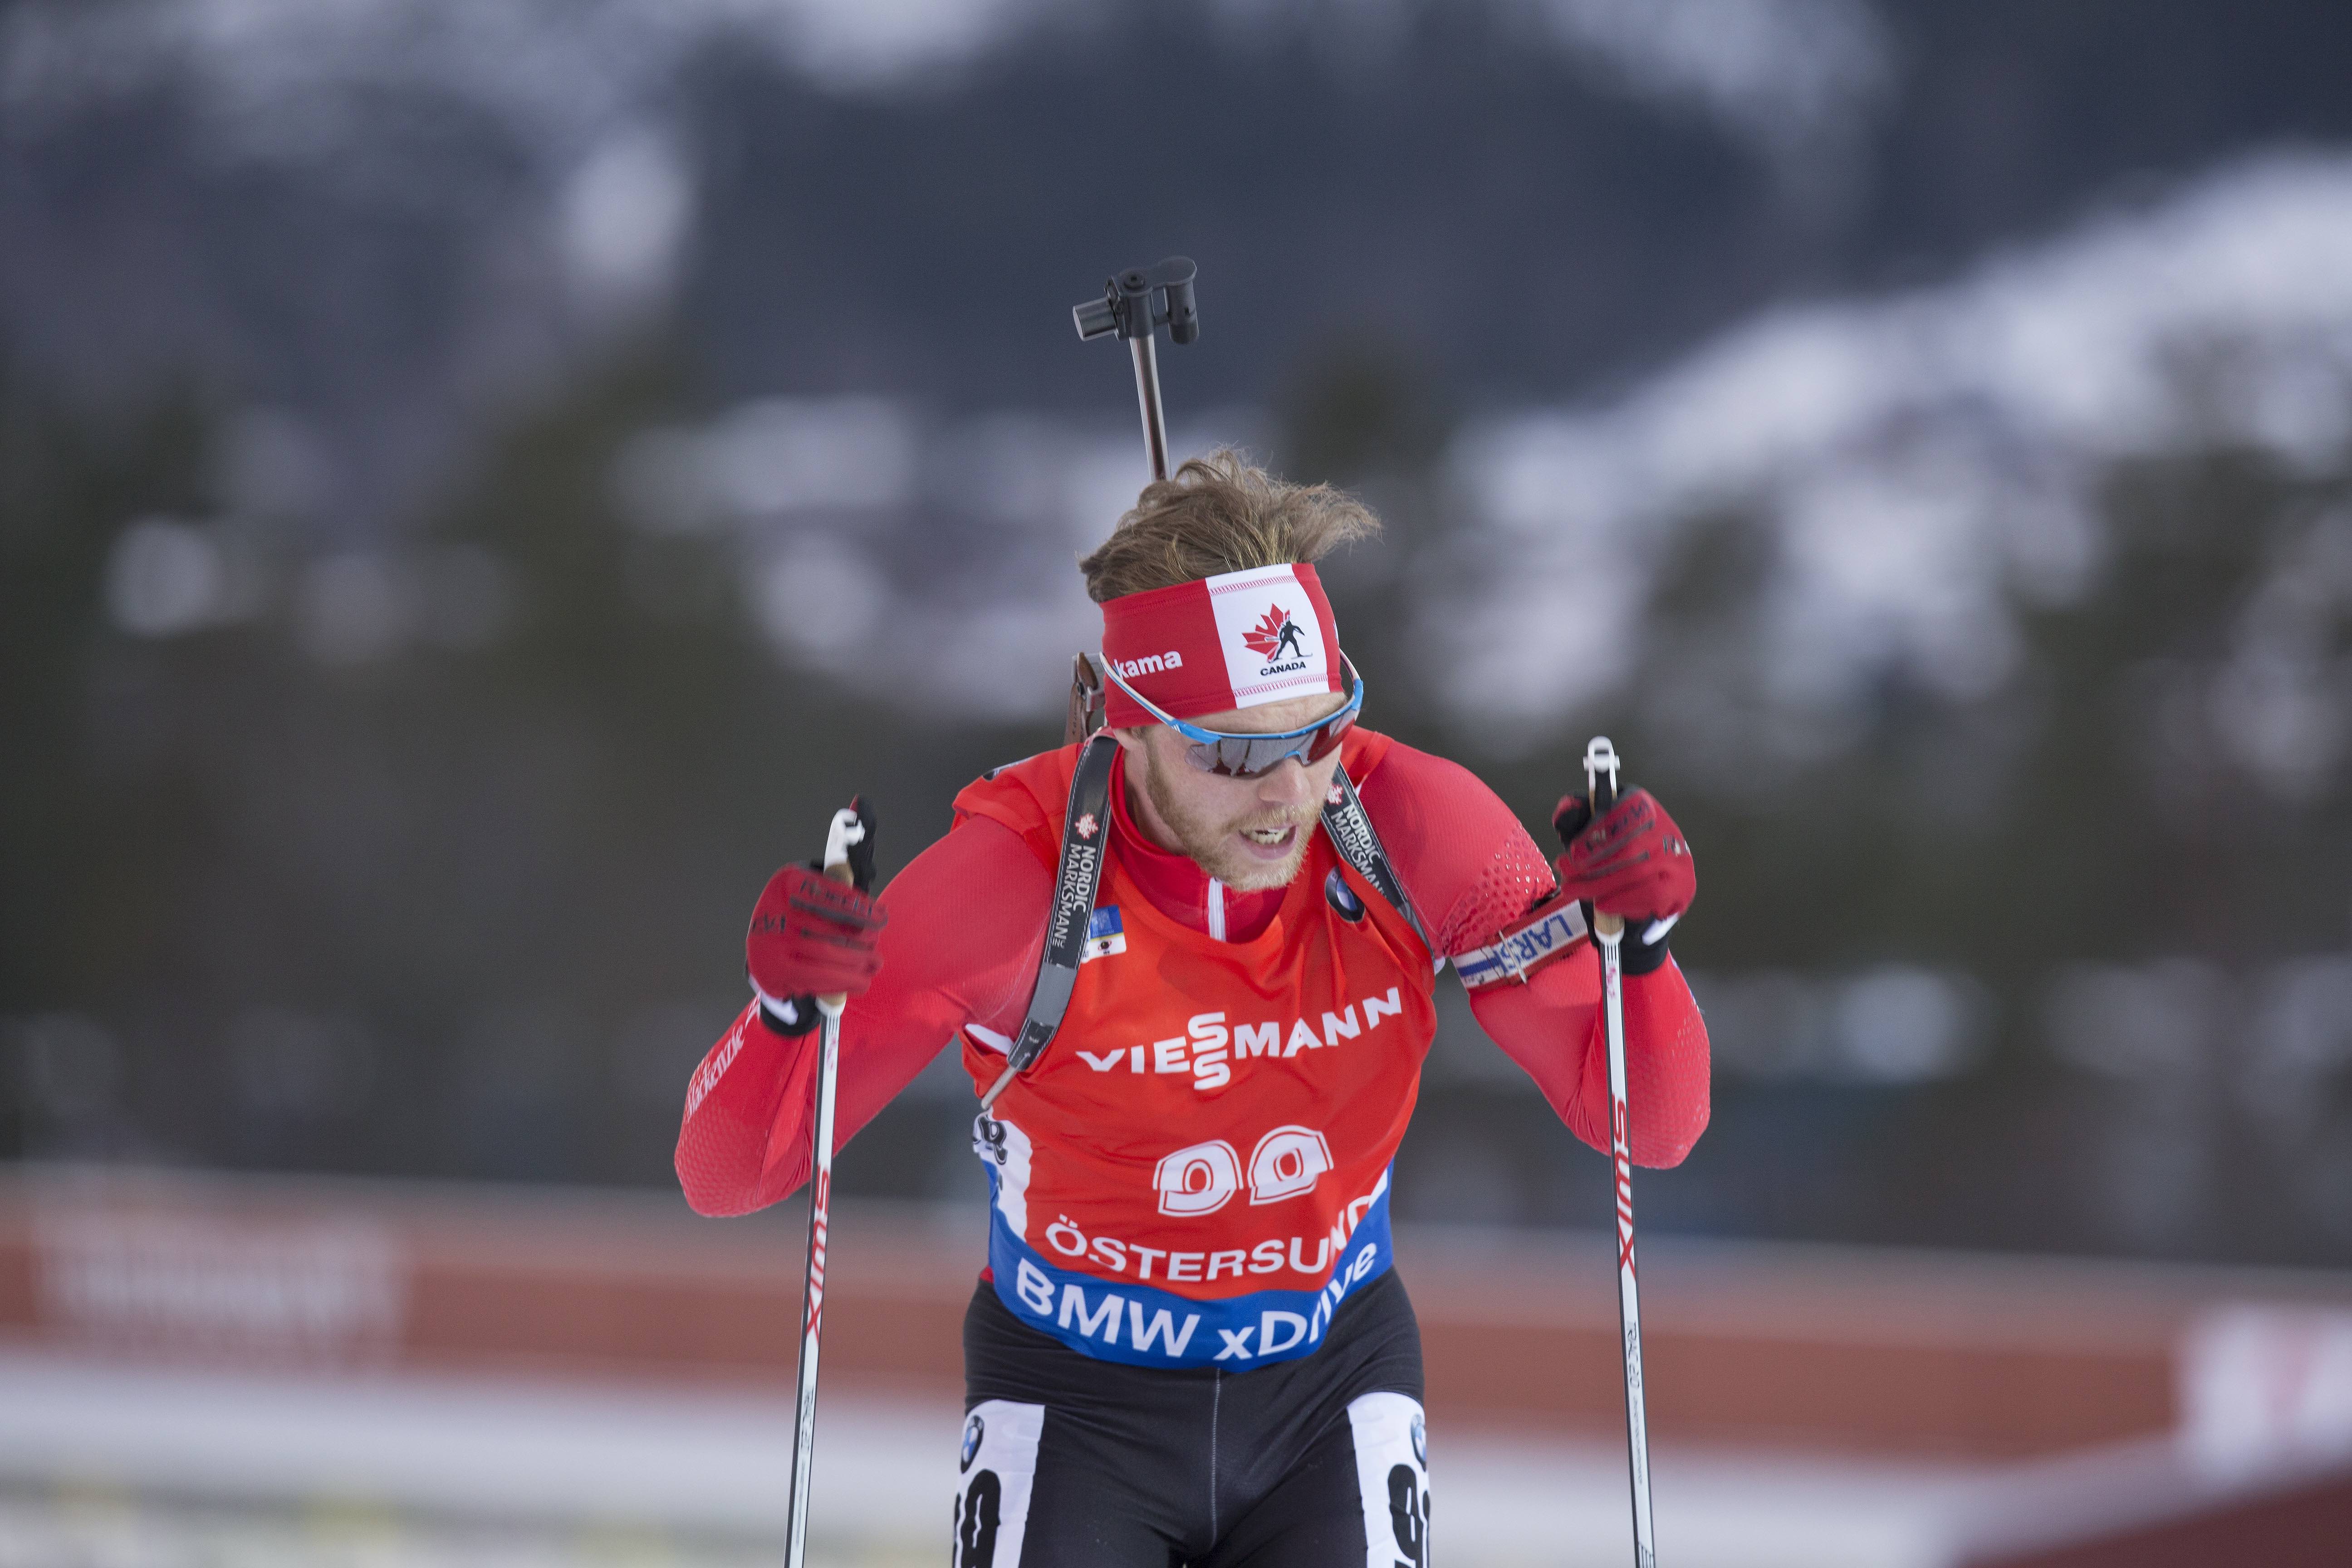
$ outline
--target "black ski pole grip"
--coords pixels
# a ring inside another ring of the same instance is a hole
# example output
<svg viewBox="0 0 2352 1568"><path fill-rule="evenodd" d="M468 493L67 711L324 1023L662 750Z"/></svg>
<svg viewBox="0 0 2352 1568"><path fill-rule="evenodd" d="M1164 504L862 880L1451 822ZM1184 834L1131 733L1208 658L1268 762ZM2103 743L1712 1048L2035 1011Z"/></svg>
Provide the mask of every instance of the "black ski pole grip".
<svg viewBox="0 0 2352 1568"><path fill-rule="evenodd" d="M835 813L829 826L826 847L821 864L824 875L838 883L854 886L861 892L870 892L875 878L875 816L870 804L859 795L845 808ZM817 997L819 1008L829 1016L837 1018L847 999L842 993Z"/></svg>
<svg viewBox="0 0 2352 1568"><path fill-rule="evenodd" d="M1589 823L1598 824L1617 803L1620 789L1619 775L1621 762L1612 742L1606 736L1595 736L1589 742L1584 759L1591 814ZM1596 939L1621 939L1625 925L1622 917L1593 910L1592 929Z"/></svg>
<svg viewBox="0 0 2352 1568"><path fill-rule="evenodd" d="M1614 807L1619 795L1619 773L1621 760L1607 736L1594 736L1589 743L1583 761L1588 781L1588 795L1593 822L1597 822Z"/></svg>

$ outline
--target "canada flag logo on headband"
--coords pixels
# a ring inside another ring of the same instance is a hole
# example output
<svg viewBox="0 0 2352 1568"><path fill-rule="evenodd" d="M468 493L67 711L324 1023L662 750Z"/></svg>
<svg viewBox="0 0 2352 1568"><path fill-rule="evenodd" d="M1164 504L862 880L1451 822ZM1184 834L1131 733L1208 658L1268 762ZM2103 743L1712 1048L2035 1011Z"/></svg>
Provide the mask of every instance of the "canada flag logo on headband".
<svg viewBox="0 0 2352 1568"><path fill-rule="evenodd" d="M1339 689L1338 645L1329 606L1312 564L1284 563L1231 573L1115 598L1105 604L1104 655L1111 671L1178 718L1213 714ZM1144 722L1143 711L1115 686L1108 697L1110 724Z"/></svg>
<svg viewBox="0 0 2352 1568"><path fill-rule="evenodd" d="M1328 642L1328 609L1309 588L1313 567L1289 565L1208 578L1207 588L1235 707L1244 707L1308 692L1336 689Z"/></svg>
<svg viewBox="0 0 2352 1568"><path fill-rule="evenodd" d="M1242 634L1242 639L1252 653L1268 661L1285 658L1306 658L1307 652L1301 630L1287 610L1276 605L1258 617L1258 623Z"/></svg>
<svg viewBox="0 0 2352 1568"><path fill-rule="evenodd" d="M1297 622L1277 605L1268 609L1254 627L1244 632L1242 640L1248 648L1268 661L1286 659L1304 660L1307 657L1302 641L1303 634Z"/></svg>

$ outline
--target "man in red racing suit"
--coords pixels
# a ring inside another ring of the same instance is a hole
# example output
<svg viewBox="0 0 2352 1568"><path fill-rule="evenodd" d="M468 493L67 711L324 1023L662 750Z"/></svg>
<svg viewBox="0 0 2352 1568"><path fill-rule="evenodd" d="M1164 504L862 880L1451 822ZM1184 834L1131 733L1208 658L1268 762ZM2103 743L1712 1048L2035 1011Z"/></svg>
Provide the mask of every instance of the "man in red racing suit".
<svg viewBox="0 0 2352 1568"><path fill-rule="evenodd" d="M1038 982L1066 836L1102 848L1085 952L1057 1035L975 1124L992 1189L990 1258L967 1320L967 1421L955 1512L958 1564L1426 1563L1428 1501L1418 1336L1389 1251L1389 1173L1434 1029L1433 980L1450 960L1465 978L1477 1020L1584 1142L1607 1149L1610 1112L1598 971L1584 909L1623 915L1630 1140L1637 1163L1679 1163L1707 1121L1707 1037L1665 941L1696 887L1688 847L1654 799L1634 790L1595 824L1577 796L1561 803L1569 849L1554 870L1497 797L1465 770L1353 724L1360 697L1310 561L1377 525L1347 497L1284 484L1223 453L1151 487L1084 568L1104 615L1114 762L1106 821L1066 821L1077 744L994 771L959 795L953 825L871 901L789 867L763 896L746 950L757 995L692 1075L676 1163L688 1199L702 1214L741 1214L788 1196L809 1173L812 992L858 991L843 1021L837 1135L844 1143L953 1039L980 1093L997 1084ZM1399 908L1318 827L1345 770L1404 896Z"/></svg>

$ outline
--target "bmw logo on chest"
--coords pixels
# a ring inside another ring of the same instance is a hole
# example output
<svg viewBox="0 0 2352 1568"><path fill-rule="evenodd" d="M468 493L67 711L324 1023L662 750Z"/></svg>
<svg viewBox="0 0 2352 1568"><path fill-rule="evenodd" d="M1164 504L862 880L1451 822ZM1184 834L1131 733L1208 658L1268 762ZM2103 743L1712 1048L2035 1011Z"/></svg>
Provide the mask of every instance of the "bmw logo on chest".
<svg viewBox="0 0 2352 1568"><path fill-rule="evenodd" d="M1351 923L1361 921L1366 912L1364 904L1348 885L1340 869L1335 866L1327 877L1325 888L1327 901L1344 920Z"/></svg>

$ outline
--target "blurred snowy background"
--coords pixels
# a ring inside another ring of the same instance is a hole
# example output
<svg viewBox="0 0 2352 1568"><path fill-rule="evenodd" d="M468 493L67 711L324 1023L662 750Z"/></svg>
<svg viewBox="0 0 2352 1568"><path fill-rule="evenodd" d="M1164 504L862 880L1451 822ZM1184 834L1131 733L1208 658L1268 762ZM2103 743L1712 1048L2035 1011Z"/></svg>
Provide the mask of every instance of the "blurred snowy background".
<svg viewBox="0 0 2352 1568"><path fill-rule="evenodd" d="M889 864L937 834L963 779L1055 740L1066 660L1096 626L1072 566L1141 481L1127 367L1067 320L1108 270L1182 250L1202 264L1202 340L1162 360L1179 447L1240 441L1291 475L1359 488L1391 531L1330 573L1382 727L1479 767L1538 829L1589 733L1611 732L1698 847L1706 890L1676 946L1710 1015L1719 1067L1715 1129L1685 1168L1646 1181L1648 1225L1705 1234L2340 1265L2352 1256L2352 101L2340 86L2352 21L2326 4L1942 5L1924 0L13 0L0 28L0 1157L664 1185L685 1073L737 1005L740 920L763 877L853 788L881 798ZM1454 1007L1398 1179L1406 1215L1521 1226L1600 1223L1599 1172ZM963 1090L940 1068L845 1159L850 1188L907 1198L971 1191Z"/></svg>
<svg viewBox="0 0 2352 1568"><path fill-rule="evenodd" d="M961 783L1055 741L1068 656L1097 630L1074 567L1143 479L1128 367L1067 317L1109 270L1181 251L1200 261L1203 337L1161 360L1177 447L1238 442L1289 475L1358 489L1390 531L1328 572L1379 726L1478 768L1538 833L1591 732L1610 732L1697 846L1704 890L1676 942L1716 1042L1715 1123L1685 1166L1639 1180L1666 1551L1693 1568L1949 1568L1960 1522L2078 1531L2326 1471L2335 1491L2259 1548L2340 1551L2352 1489L2352 14L2320 1L1772 0L0 0L0 1564L720 1563L774 1557L794 1216L715 1226L681 1215L668 1161L687 1072L740 1002L740 923L763 879L853 789L880 798L886 871L940 831ZM1448 1563L1623 1560L1602 1175L1440 982L1442 1030L1395 1189L1429 1349ZM933 1558L976 1204L967 1087L941 1062L846 1152L817 1527L825 1562Z"/></svg>

